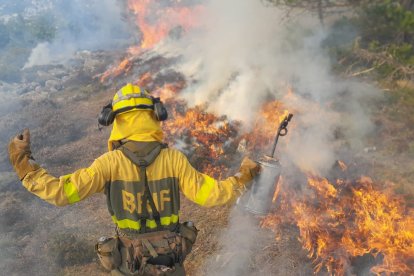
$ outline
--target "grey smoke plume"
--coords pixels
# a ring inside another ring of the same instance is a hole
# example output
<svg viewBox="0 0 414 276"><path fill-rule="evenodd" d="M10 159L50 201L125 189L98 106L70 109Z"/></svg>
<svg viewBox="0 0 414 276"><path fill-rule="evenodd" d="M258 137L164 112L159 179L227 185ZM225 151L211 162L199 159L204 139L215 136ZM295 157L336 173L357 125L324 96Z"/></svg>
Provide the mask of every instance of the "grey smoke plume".
<svg viewBox="0 0 414 276"><path fill-rule="evenodd" d="M260 250L257 246L262 246L263 239L261 239L260 232L259 219L251 215L244 213L237 209L231 211L229 218L229 225L220 237L220 243L222 247L218 254L209 258L206 262L205 266L209 266L207 275L221 276L228 275L251 275L251 271L249 271L248 266L254 253ZM256 275L260 275L257 272Z"/></svg>
<svg viewBox="0 0 414 276"><path fill-rule="evenodd" d="M243 121L247 131L251 127L262 104L270 98L281 100L289 111L294 113L293 127L288 136L289 143L282 142L283 156L279 156L283 160L288 160L304 170L324 175L330 170L341 151L356 152L362 149L365 137L374 129L364 104L378 95L374 88L356 81L338 77L332 73L331 62L324 44L329 34L329 27L321 27L317 18L304 14L287 18L285 12L276 8L265 7L260 1L252 0L243 1L233 0L226 1L212 0L207 3L206 15L203 19L203 30L199 29L182 40L178 47L182 48L182 63L176 66L186 76L188 85L182 95L191 104L209 103L209 111L226 115L231 119ZM257 236L257 223L234 210L231 215L228 230L222 236L222 249L207 262L211 268L217 259L230 253L238 256L232 261L225 262L221 270L213 275L249 275L244 269L252 256ZM228 238L237 236L237 245ZM292 95L287 96L290 87L293 91ZM263 149L263 153L267 153L267 149Z"/></svg>
<svg viewBox="0 0 414 276"><path fill-rule="evenodd" d="M240 1L234 0L226 1L210 0L207 5L207 10L202 30L198 30L188 36L182 45L183 51L183 62L178 67L187 77L188 86L183 95L191 104L209 103L209 111L227 115L232 119L243 121L248 129L252 125L261 106L270 97L282 100L288 110L295 114L294 121L296 128L290 135L286 151L289 158L302 168L317 173L324 173L336 159L336 140L338 133L350 142L349 147L356 150L362 146L362 139L372 130L372 126L363 106L364 100L374 96L374 89L358 82L336 77L331 72L331 63L327 51L323 48L324 42L329 34L329 29L320 27L318 20L308 15L294 16L287 18L285 12L276 8L264 6L261 2L256 0ZM293 90L293 97L285 97L290 86Z"/></svg>
<svg viewBox="0 0 414 276"><path fill-rule="evenodd" d="M280 167L269 164L270 165L264 168L260 176L253 185L256 185L238 200L237 205L231 212L229 218L229 225L220 237L221 245L221 249L217 255L210 258L205 265L209 267L209 275L251 275L248 266L256 252L260 252L264 244L267 244L268 237L262 234L263 229L260 229L260 218L252 214L264 215L269 211L268 208L272 199L268 196L273 194L275 184L280 174Z"/></svg>
<svg viewBox="0 0 414 276"><path fill-rule="evenodd" d="M51 18L51 22L54 22L56 30L56 37L50 42L43 42L38 44L33 50L27 62L24 67L27 68L36 65L43 65L53 63L62 64L72 58L74 53L79 50L107 50L125 47L129 41L131 33L127 22L123 17L123 13L125 9L120 1L112 0L100 0L86 1L77 0L73 1L55 0L48 1L44 0L44 4L48 3L47 8L40 11ZM26 13L32 14L37 12L40 1L32 3L31 9L26 8Z"/></svg>

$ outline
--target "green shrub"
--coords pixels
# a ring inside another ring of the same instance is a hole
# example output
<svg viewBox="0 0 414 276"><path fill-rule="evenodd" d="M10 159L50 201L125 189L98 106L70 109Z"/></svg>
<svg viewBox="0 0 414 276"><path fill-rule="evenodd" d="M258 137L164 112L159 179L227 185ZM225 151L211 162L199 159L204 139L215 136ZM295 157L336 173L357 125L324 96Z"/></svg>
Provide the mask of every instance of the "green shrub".
<svg viewBox="0 0 414 276"><path fill-rule="evenodd" d="M369 1L358 8L358 13L357 24L361 30L362 46L371 51L376 52L386 51L395 61L405 65L414 65L414 10L414 1L406 1L400 0L396 1L386 0L378 0L376 1Z"/></svg>
<svg viewBox="0 0 414 276"><path fill-rule="evenodd" d="M359 24L364 38L369 42L373 40L379 41L382 43L412 43L414 32L414 13L411 7L404 7L402 0L397 1L385 0L370 1L366 4L361 5L358 10L359 12Z"/></svg>

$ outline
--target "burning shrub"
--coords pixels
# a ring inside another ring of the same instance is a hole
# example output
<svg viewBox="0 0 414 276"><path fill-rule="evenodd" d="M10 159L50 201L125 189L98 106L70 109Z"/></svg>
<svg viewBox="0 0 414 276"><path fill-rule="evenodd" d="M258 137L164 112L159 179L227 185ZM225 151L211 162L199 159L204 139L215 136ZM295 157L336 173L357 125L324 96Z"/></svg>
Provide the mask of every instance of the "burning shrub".
<svg viewBox="0 0 414 276"><path fill-rule="evenodd" d="M295 223L300 230L300 240L303 246L309 253L309 257L313 259L316 273L325 268L329 273L343 275L349 273L355 273L351 262L362 263L357 259L368 254L374 257L378 257L376 262L370 262L372 272L379 274L384 273L399 273L408 274L413 273L414 255L414 227L413 210L406 207L403 200L392 193L390 189L382 190L376 188L370 178L364 177L354 181L338 179L334 183L327 179L308 174L306 193L293 190L284 182L281 189L280 197L280 209L274 215L270 215L263 221L264 225L271 228L279 222Z"/></svg>

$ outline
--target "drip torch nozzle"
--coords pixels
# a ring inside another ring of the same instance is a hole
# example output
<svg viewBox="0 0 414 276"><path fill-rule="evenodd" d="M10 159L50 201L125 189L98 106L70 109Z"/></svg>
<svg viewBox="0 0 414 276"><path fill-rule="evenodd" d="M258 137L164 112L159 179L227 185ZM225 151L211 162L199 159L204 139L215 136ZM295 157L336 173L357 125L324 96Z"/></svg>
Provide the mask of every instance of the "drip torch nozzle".
<svg viewBox="0 0 414 276"><path fill-rule="evenodd" d="M251 190L243 198L238 201L238 205L243 206L245 210L256 215L267 215L271 207L274 193L275 193L275 185L277 185L282 170L278 160L274 158L275 151L279 136L285 136L288 132L287 127L293 115L289 113L279 125L273 146L273 148L270 156L265 155L258 163L260 164L261 172L253 181Z"/></svg>
<svg viewBox="0 0 414 276"><path fill-rule="evenodd" d="M273 158L274 158L275 151L278 141L279 137L287 135L288 131L287 127L289 123L293 116L294 115L289 113L283 120L280 124L277 132L270 157Z"/></svg>

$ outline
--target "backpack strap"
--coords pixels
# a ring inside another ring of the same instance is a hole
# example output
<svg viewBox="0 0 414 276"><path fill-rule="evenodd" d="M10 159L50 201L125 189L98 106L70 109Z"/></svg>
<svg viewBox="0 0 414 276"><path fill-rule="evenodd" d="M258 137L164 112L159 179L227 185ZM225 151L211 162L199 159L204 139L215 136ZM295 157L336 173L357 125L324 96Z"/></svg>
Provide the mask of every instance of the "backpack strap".
<svg viewBox="0 0 414 276"><path fill-rule="evenodd" d="M146 222L149 217L149 212L147 206L147 201L151 208L153 217L156 222L157 230L160 230L161 225L160 220L160 215L156 207L148 185L148 182L146 174L146 167L152 164L161 151L161 149L166 148L166 144L158 143L149 143L147 148L145 149L149 151L145 156L138 155L140 154L132 150L137 148L131 141L118 148L122 153L136 165L139 167L140 178L145 187L143 198L142 216L140 220L141 222L141 227L140 232L145 234L146 230Z"/></svg>

